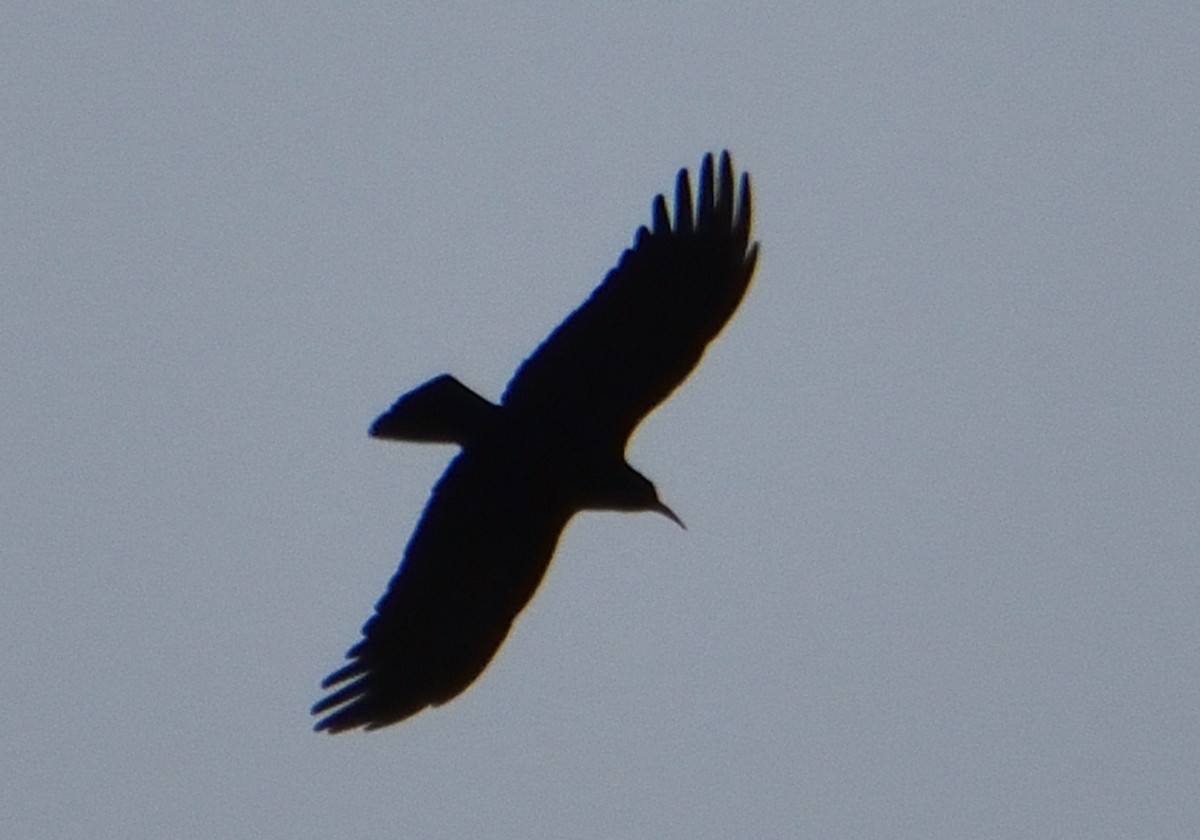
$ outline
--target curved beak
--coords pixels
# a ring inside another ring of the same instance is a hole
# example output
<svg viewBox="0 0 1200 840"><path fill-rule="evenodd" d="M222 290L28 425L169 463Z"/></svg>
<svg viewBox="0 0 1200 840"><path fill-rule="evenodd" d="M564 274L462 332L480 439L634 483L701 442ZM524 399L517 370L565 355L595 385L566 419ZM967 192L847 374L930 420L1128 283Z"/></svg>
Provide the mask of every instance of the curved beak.
<svg viewBox="0 0 1200 840"><path fill-rule="evenodd" d="M686 530L686 526L683 522L670 508L660 501L659 500L653 510L663 515L671 520L684 530Z"/></svg>

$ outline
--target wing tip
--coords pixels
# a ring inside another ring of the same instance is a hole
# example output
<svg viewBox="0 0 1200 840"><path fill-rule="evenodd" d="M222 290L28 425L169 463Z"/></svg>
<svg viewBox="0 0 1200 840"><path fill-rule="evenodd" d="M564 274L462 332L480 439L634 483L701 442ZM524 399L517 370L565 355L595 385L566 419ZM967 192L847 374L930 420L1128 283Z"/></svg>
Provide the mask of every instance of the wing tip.
<svg viewBox="0 0 1200 840"><path fill-rule="evenodd" d="M333 734L361 727L369 728L371 724L376 722L376 716L370 712L369 698L359 680L319 700L310 708L310 715L323 715L313 726L313 732L325 731Z"/></svg>
<svg viewBox="0 0 1200 840"><path fill-rule="evenodd" d="M690 169L683 167L677 172L674 200L674 222L665 196L660 193L652 200L651 223L638 229L634 238L634 247L642 245L648 237L655 237L724 231L731 232L744 251L748 244L752 217L752 194L749 173L742 171L737 179L731 153L726 148L716 156L712 151L704 154L697 175L697 192L693 193Z"/></svg>

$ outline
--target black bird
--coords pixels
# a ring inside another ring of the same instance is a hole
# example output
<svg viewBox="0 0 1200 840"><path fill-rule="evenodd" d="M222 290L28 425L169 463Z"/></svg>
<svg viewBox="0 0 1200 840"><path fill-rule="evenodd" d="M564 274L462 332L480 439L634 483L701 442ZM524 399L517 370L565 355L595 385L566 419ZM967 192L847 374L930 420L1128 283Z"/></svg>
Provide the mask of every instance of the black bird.
<svg viewBox="0 0 1200 840"><path fill-rule="evenodd" d="M716 186L712 155L703 158L695 209L687 169L677 175L674 227L662 194L653 201L653 229L639 228L632 246L587 301L566 319L518 370L497 406L445 374L402 397L371 426L370 435L382 439L455 443L462 448L435 488L397 571L342 667L323 680L323 689L337 688L313 706L312 714L328 713L314 728L331 732L390 725L461 694L487 666L543 578L562 530L575 513L587 509L657 512L683 524L659 498L653 484L625 461L624 450L637 424L684 380L744 297L755 266L758 244L750 244L751 192L746 173L736 194L729 153L722 153Z"/></svg>

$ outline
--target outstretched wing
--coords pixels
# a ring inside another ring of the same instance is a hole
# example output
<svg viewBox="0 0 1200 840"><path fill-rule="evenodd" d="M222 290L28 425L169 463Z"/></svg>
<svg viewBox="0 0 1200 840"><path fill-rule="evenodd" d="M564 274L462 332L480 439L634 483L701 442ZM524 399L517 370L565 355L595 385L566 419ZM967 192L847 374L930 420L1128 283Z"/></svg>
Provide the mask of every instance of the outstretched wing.
<svg viewBox="0 0 1200 840"><path fill-rule="evenodd" d="M312 708L313 715L327 713L314 729L338 732L359 727L373 729L395 723L431 705L440 705L464 691L482 672L504 640L517 614L529 601L545 573L562 530L573 512L509 465L467 449L457 457L440 480L406 550L405 559L363 630L363 638L347 652L348 664L326 677L321 687L334 690Z"/></svg>
<svg viewBox="0 0 1200 840"><path fill-rule="evenodd" d="M686 168L678 173L674 228L663 195L653 201L653 229L639 228L633 245L585 303L572 313L517 371L503 398L504 406L527 422L560 432L567 428L580 439L623 443L643 417L674 390L698 363L705 348L718 334L743 298L754 270L758 245L750 244L751 196L748 176L744 173L736 195L730 154L721 155L719 181L714 189L713 155L705 156L700 173L698 200L693 211L691 186Z"/></svg>

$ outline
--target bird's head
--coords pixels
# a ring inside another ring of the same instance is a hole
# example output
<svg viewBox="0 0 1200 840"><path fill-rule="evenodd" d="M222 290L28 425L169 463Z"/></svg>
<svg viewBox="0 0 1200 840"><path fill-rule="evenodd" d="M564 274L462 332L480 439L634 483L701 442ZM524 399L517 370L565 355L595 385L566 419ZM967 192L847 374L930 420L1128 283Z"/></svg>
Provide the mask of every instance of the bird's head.
<svg viewBox="0 0 1200 840"><path fill-rule="evenodd" d="M639 511L655 512L665 516L682 528L687 529L682 520L665 504L660 500L655 485L646 477L622 460L620 469L608 474L600 490L600 499L592 506L603 509L634 512Z"/></svg>

